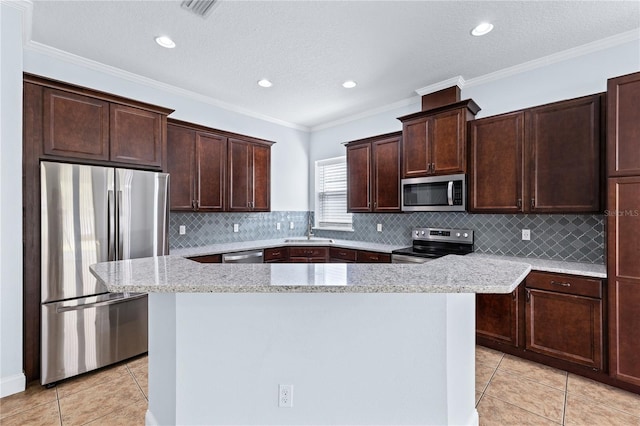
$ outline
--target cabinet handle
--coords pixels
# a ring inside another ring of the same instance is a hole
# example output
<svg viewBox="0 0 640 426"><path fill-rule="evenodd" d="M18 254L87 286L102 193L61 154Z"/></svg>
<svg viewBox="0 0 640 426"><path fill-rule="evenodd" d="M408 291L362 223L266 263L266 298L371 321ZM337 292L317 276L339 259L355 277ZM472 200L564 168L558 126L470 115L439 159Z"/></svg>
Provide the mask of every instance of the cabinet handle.
<svg viewBox="0 0 640 426"><path fill-rule="evenodd" d="M370 259L373 260L379 260L379 257L377 256L371 256Z"/></svg>
<svg viewBox="0 0 640 426"><path fill-rule="evenodd" d="M431 163L431 173L435 173L436 172L435 167L435 163Z"/></svg>
<svg viewBox="0 0 640 426"><path fill-rule="evenodd" d="M196 200L196 208L198 208L199 210L200 206L200 200Z"/></svg>
<svg viewBox="0 0 640 426"><path fill-rule="evenodd" d="M375 201L374 204L374 208L377 208L377 201Z"/></svg>
<svg viewBox="0 0 640 426"><path fill-rule="evenodd" d="M528 289L526 289L526 302L529 303L530 301L530 290Z"/></svg>
<svg viewBox="0 0 640 426"><path fill-rule="evenodd" d="M535 198L531 198L531 208L534 208L535 206Z"/></svg>
<svg viewBox="0 0 640 426"><path fill-rule="evenodd" d="M346 252L339 252L338 254L341 256L346 256Z"/></svg>
<svg viewBox="0 0 640 426"><path fill-rule="evenodd" d="M279 256L280 254L280 252L278 251L276 252L272 252L272 256Z"/></svg>
<svg viewBox="0 0 640 426"><path fill-rule="evenodd" d="M192 208L195 209L196 209L196 201L194 200L192 200Z"/></svg>
<svg viewBox="0 0 640 426"><path fill-rule="evenodd" d="M551 284L554 285L559 285L565 287L570 287L571 285L571 283L567 282L561 282L553 281L552 279Z"/></svg>
<svg viewBox="0 0 640 426"><path fill-rule="evenodd" d="M523 199L519 198L517 200L517 207L520 208L522 207L522 200Z"/></svg>
<svg viewBox="0 0 640 426"><path fill-rule="evenodd" d="M513 291L512 294L512 300L514 300L515 302L517 295L517 289Z"/></svg>

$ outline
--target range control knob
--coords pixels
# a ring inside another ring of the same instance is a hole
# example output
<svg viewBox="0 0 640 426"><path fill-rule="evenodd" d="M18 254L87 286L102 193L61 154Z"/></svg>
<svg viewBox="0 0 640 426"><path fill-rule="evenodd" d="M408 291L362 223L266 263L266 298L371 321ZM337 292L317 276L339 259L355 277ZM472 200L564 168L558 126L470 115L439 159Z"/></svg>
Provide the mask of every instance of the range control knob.
<svg viewBox="0 0 640 426"><path fill-rule="evenodd" d="M462 235L460 233L456 233L456 237L460 237Z"/></svg>
<svg viewBox="0 0 640 426"><path fill-rule="evenodd" d="M415 233L416 237L417 236L419 235L419 231L416 230Z"/></svg>
<svg viewBox="0 0 640 426"><path fill-rule="evenodd" d="M421 231L421 235L424 236L425 235L425 231Z"/></svg>
<svg viewBox="0 0 640 426"><path fill-rule="evenodd" d="M465 238L467 238L469 236L468 233L464 233L463 236Z"/></svg>

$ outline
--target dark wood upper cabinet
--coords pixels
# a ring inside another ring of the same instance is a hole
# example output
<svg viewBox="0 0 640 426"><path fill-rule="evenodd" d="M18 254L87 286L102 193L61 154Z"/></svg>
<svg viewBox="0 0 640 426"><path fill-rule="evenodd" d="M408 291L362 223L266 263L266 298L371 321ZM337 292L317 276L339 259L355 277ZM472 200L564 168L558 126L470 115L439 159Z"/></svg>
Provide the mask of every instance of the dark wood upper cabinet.
<svg viewBox="0 0 640 426"><path fill-rule="evenodd" d="M640 107L640 72L615 78L608 80L607 93L607 164L607 176L640 176Z"/></svg>
<svg viewBox="0 0 640 426"><path fill-rule="evenodd" d="M521 111L472 121L470 125L469 146L469 210L475 212L491 212L518 213L523 211L523 181L524 113Z"/></svg>
<svg viewBox="0 0 640 426"><path fill-rule="evenodd" d="M223 136L205 132L182 125L170 123L167 127L167 134L168 170L171 177L170 193L171 197L171 211L196 211L207 212L224 211L226 152L227 139Z"/></svg>
<svg viewBox="0 0 640 426"><path fill-rule="evenodd" d="M601 212L601 198L600 194L601 178L601 110L600 103L602 95L599 94L555 103L527 110L525 119L527 151L529 158L529 205L531 213L582 212Z"/></svg>
<svg viewBox="0 0 640 426"><path fill-rule="evenodd" d="M164 136L164 130L166 126L166 117L158 113L123 105L111 104L110 109L110 160L117 162L161 167Z"/></svg>
<svg viewBox="0 0 640 426"><path fill-rule="evenodd" d="M163 154L166 144L166 117L172 110L65 83L25 74L24 83L39 86L41 100L31 96L25 99L25 110L33 109L36 101L41 109L42 127L41 154L46 158L61 160L66 158L87 160L94 164L115 165L134 165L142 168L161 169L163 165Z"/></svg>
<svg viewBox="0 0 640 426"><path fill-rule="evenodd" d="M473 120L476 113L481 109L471 100L467 100L433 109L412 114L398 118L403 123L402 140L402 178L420 177L430 175L460 173L465 173L467 168L466 139L467 121Z"/></svg>
<svg viewBox="0 0 640 426"><path fill-rule="evenodd" d="M347 211L352 212L397 212L401 211L400 200L400 142L402 137L400 132L396 132L350 142L346 144L347 148Z"/></svg>
<svg viewBox="0 0 640 426"><path fill-rule="evenodd" d="M45 88L43 92L43 108L44 112L43 123L44 154L48 155L109 161L109 102L94 98L51 88Z"/></svg>
<svg viewBox="0 0 640 426"><path fill-rule="evenodd" d="M253 142L229 137L228 144L227 170L229 182L228 187L228 211L270 211L270 149L271 143Z"/></svg>
<svg viewBox="0 0 640 426"><path fill-rule="evenodd" d="M347 212L368 212L372 211L371 200L371 143L364 143L357 145L347 146Z"/></svg>
<svg viewBox="0 0 640 426"><path fill-rule="evenodd" d="M168 124L167 129L167 170L170 175L170 208L174 211L190 211L195 209L196 144L195 143L196 138L195 131L185 127Z"/></svg>
<svg viewBox="0 0 640 426"><path fill-rule="evenodd" d="M602 211L602 156L601 93L506 114L475 120L469 124L469 210L478 213L488 212L511 213L597 213Z"/></svg>

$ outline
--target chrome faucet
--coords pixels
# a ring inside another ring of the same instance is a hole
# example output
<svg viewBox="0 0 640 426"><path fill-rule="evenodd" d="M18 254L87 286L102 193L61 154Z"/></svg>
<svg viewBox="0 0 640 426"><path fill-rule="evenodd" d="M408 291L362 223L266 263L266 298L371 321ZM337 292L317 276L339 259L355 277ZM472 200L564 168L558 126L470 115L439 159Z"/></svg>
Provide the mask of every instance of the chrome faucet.
<svg viewBox="0 0 640 426"><path fill-rule="evenodd" d="M309 241L314 235L312 229L312 219L311 214L309 214L308 219L307 238Z"/></svg>

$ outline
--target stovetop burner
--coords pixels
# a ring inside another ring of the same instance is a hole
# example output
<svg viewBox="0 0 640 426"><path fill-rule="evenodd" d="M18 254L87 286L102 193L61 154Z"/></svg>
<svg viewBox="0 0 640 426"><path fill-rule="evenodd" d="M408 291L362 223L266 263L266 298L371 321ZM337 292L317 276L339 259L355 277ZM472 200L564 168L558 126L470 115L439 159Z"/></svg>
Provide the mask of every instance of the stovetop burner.
<svg viewBox="0 0 640 426"><path fill-rule="evenodd" d="M430 258L438 258L449 254L464 255L473 252L473 245L474 239L472 230L464 229L426 228L416 228L412 230L413 242L413 246L395 250L391 254L400 254L419 257Z"/></svg>

